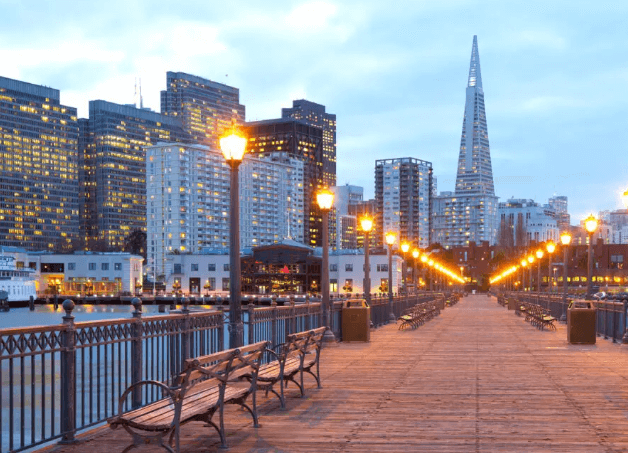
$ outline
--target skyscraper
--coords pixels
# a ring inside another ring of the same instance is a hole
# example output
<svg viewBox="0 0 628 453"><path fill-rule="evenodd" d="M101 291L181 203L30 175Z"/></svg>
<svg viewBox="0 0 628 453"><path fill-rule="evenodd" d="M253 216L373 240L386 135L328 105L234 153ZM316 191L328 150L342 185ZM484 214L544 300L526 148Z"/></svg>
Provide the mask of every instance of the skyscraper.
<svg viewBox="0 0 628 453"><path fill-rule="evenodd" d="M353 249L357 248L357 217L349 213L349 206L363 203L363 187L346 184L343 186L337 186L330 188L335 195L334 202L334 207L336 222L336 240L333 246L337 249Z"/></svg>
<svg viewBox="0 0 628 453"><path fill-rule="evenodd" d="M324 187L331 188L336 186L336 114L326 113L326 106L302 99L293 101L293 108L282 108L282 118L293 118L302 120L307 124L321 127L323 131L322 150L322 155L323 177L322 182Z"/></svg>
<svg viewBox="0 0 628 453"><path fill-rule="evenodd" d="M70 248L78 237L78 158L77 145L79 133L76 108L61 105L59 90L6 78L0 76L0 172L2 184L0 184L0 245L21 247L25 246L33 250L62 250Z"/></svg>
<svg viewBox="0 0 628 453"><path fill-rule="evenodd" d="M445 247L464 246L472 242L478 243L484 241L495 244L498 225L497 205L498 199L494 193L494 189L483 90L477 39L474 35L469 71L456 182L455 193L445 192L434 198L432 207L433 219L432 225L433 231L432 239Z"/></svg>
<svg viewBox="0 0 628 453"><path fill-rule="evenodd" d="M245 123L243 130L248 139L247 150L251 155L281 159L285 157L296 158L304 162L304 205L305 217L303 225L303 236L306 245L314 247L322 245L322 216L314 195L323 186L323 152L322 148L323 136L323 130L321 126L310 125L305 121L292 118L282 118Z"/></svg>
<svg viewBox="0 0 628 453"><path fill-rule="evenodd" d="M186 138L178 118L165 116L146 109L139 109L132 106L116 104L101 100L89 101L89 119L80 121L81 206L80 204L81 233L88 247L92 248L119 249L124 245L124 239L134 229L146 229L146 180L145 147L160 141L181 141Z"/></svg>
<svg viewBox="0 0 628 453"><path fill-rule="evenodd" d="M164 115L177 117L181 120L184 130L193 142L211 146L215 149L219 149L218 139L233 123L240 124L245 121L245 106L239 103L239 89L186 73L168 71L167 76L167 89L161 92L161 111Z"/></svg>
<svg viewBox="0 0 628 453"><path fill-rule="evenodd" d="M420 247L426 247L430 244L431 220L430 208L432 191L432 163L408 157L404 158L379 160L375 161L375 178L376 230L379 234L377 241L378 245L384 245L384 235L389 232L395 232L400 240L410 242Z"/></svg>

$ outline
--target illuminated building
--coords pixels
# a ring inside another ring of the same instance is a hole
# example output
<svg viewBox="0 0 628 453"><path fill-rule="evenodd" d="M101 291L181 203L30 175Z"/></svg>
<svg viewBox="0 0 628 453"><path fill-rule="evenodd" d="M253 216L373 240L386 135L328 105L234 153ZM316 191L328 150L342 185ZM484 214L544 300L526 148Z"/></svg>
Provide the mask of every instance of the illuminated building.
<svg viewBox="0 0 628 453"><path fill-rule="evenodd" d="M378 233L376 242L380 247L384 242L384 234L391 232L397 233L397 237L410 242L420 247L426 247L430 244L431 220L431 214L430 210L432 191L432 163L409 157L395 159L375 160L375 203L376 207L375 226Z"/></svg>
<svg viewBox="0 0 628 453"><path fill-rule="evenodd" d="M147 201L146 210L147 219L148 263L152 273L153 262L156 275L167 273L167 255L175 251L186 253L197 253L206 248L215 249L227 248L229 244L229 210L230 170L221 152L206 146L161 143L146 148ZM282 159L256 158L246 154L239 170L240 216L240 248L270 245L289 237L301 243L304 239L303 225L304 221L303 194L304 163L299 159L286 156Z"/></svg>
<svg viewBox="0 0 628 453"><path fill-rule="evenodd" d="M79 208L78 187L78 126L76 108L61 105L59 90L1 77L0 78L0 245L19 247L27 247L32 250L66 250L76 245L78 238L78 212Z"/></svg>
<svg viewBox="0 0 628 453"><path fill-rule="evenodd" d="M249 141L247 147L247 153L275 160L290 158L296 158L304 162L304 211L303 234L305 246L322 246L322 240L321 233L322 217L315 199L316 192L323 187L323 154L322 149L323 129L318 126L309 125L303 120L289 118L285 119L276 119L245 123L243 130Z"/></svg>
<svg viewBox="0 0 628 453"><path fill-rule="evenodd" d="M356 217L358 221L362 216L367 215L374 219L376 210L375 199L367 200L358 202L356 201L348 205L348 215ZM369 235L369 244L372 248L377 246L378 242L377 240L381 235L377 229L377 225L374 223L372 229ZM357 244L356 248L360 249L364 248L364 233L360 227L358 227L356 236Z"/></svg>
<svg viewBox="0 0 628 453"><path fill-rule="evenodd" d="M80 121L80 162L81 169L80 188L81 192L80 221L81 233L85 239L88 248L99 251L120 250L124 243L125 238L133 229L146 229L146 208L145 147L161 141L182 141L185 137L179 119L132 106L116 104L101 100L89 101L89 119Z"/></svg>
<svg viewBox="0 0 628 453"><path fill-rule="evenodd" d="M239 89L186 73L168 71L167 76L167 89L161 92L161 113L170 116L178 117L181 121L184 129L193 142L204 144L219 148L218 139L226 128L230 127L233 123L240 124L245 120L245 106L239 103Z"/></svg>
<svg viewBox="0 0 628 453"><path fill-rule="evenodd" d="M334 202L334 209L336 216L336 236L334 245L336 249L357 249L357 217L353 214L349 214L349 206L362 203L363 199L363 188L358 186L347 184L343 186L336 186L331 188L335 195Z"/></svg>
<svg viewBox="0 0 628 453"><path fill-rule="evenodd" d="M461 246L487 241L491 244L495 243L498 228L497 201L494 190L483 90L477 41L477 36L474 36L473 41L466 97L456 182L455 193L445 192L434 198L432 208L433 220L432 225L433 229L432 240L446 247Z"/></svg>
<svg viewBox="0 0 628 453"><path fill-rule="evenodd" d="M525 246L535 242L541 242L550 241L559 242L559 238L561 231L558 227L555 211L547 205L542 206L530 199L510 199L505 202L498 203L498 213L500 221L505 223L513 232L514 246ZM523 222L523 226L519 227L525 236L524 243L517 243L516 233L519 222Z"/></svg>
<svg viewBox="0 0 628 453"><path fill-rule="evenodd" d="M293 100L293 108L282 108L282 118L293 118L305 121L307 124L321 127L323 129L322 152L323 180L323 185L328 188L336 186L336 114L326 113L326 107L322 105L306 100Z"/></svg>

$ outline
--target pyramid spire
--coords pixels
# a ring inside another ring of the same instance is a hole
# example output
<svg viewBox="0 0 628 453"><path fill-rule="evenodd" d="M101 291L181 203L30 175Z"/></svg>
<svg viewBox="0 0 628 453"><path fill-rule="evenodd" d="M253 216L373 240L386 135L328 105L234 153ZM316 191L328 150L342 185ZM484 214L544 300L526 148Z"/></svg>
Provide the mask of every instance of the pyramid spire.
<svg viewBox="0 0 628 453"><path fill-rule="evenodd" d="M477 39L474 35L468 83L466 90L466 98L459 157L455 193L459 195L494 195L494 188L486 117L480 67Z"/></svg>
<svg viewBox="0 0 628 453"><path fill-rule="evenodd" d="M482 81L481 76L480 63L477 40L477 35L474 35L473 42L470 64L468 83L468 87L476 86L482 89Z"/></svg>

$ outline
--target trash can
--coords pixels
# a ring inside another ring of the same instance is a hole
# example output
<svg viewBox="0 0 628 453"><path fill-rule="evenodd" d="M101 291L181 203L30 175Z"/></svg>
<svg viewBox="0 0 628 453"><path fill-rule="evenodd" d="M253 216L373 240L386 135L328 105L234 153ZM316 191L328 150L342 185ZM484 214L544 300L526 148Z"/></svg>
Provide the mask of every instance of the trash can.
<svg viewBox="0 0 628 453"><path fill-rule="evenodd" d="M577 302L571 301L567 311L567 339L569 344L596 344L596 309L591 302Z"/></svg>
<svg viewBox="0 0 628 453"><path fill-rule="evenodd" d="M342 315L342 342L357 341L370 342L370 308L365 299L351 299L343 302Z"/></svg>
<svg viewBox="0 0 628 453"><path fill-rule="evenodd" d="M513 298L509 298L507 299L508 303L508 310L516 310L519 303L519 302L517 299Z"/></svg>

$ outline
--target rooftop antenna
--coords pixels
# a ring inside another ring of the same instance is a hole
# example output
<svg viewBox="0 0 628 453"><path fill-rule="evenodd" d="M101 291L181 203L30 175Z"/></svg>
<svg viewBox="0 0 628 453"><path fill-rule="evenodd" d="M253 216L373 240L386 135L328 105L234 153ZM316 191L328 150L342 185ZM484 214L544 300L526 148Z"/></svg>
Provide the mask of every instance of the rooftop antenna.
<svg viewBox="0 0 628 453"><path fill-rule="evenodd" d="M139 101L140 107L138 108L142 109L144 108L143 105L143 101L141 85L141 76L139 79Z"/></svg>

